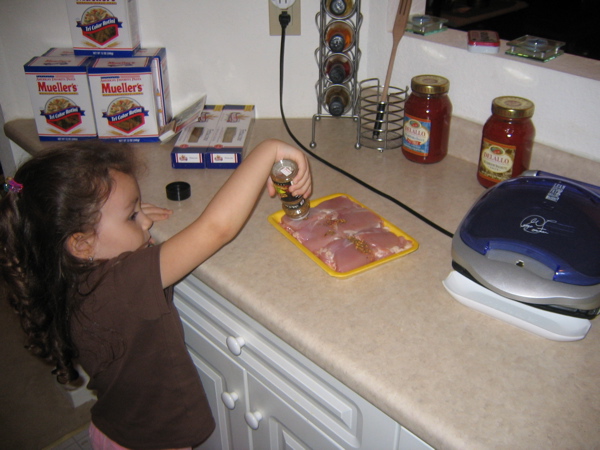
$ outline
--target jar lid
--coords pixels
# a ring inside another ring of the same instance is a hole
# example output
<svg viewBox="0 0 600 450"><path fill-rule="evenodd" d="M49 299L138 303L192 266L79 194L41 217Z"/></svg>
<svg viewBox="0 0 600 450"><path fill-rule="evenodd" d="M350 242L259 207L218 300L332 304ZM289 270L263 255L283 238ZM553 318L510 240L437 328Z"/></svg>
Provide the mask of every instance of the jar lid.
<svg viewBox="0 0 600 450"><path fill-rule="evenodd" d="M495 98L492 103L492 113L499 116L509 118L527 118L533 116L535 106L534 103L527 99L513 96L504 96Z"/></svg>
<svg viewBox="0 0 600 450"><path fill-rule="evenodd" d="M181 201L186 199L190 197L191 193L191 189L190 184L180 181L178 182L169 183L166 187L166 195L169 200L177 201Z"/></svg>
<svg viewBox="0 0 600 450"><path fill-rule="evenodd" d="M411 89L416 92L424 94L438 94L447 93L449 90L449 80L444 77L436 75L420 75L412 78L411 83Z"/></svg>

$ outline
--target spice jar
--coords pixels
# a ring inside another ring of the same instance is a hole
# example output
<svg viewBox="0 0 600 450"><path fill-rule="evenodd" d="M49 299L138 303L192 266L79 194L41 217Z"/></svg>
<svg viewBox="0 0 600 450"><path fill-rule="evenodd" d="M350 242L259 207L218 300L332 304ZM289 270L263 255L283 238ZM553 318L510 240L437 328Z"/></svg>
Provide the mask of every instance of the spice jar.
<svg viewBox="0 0 600 450"><path fill-rule="evenodd" d="M449 79L436 75L421 75L411 78L411 93L405 103L402 152L407 159L415 162L428 164L441 161L446 155L448 150L449 131L452 112L452 104L447 94L449 90Z"/></svg>
<svg viewBox="0 0 600 450"><path fill-rule="evenodd" d="M293 219L304 219L308 215L310 208L310 202L301 196L294 196L289 193L289 188L292 184L292 181L298 172L298 165L292 160L280 160L273 165L271 172L271 178L282 202L282 207L286 215Z"/></svg>
<svg viewBox="0 0 600 450"><path fill-rule="evenodd" d="M346 21L334 20L327 25L325 32L325 41L331 51L337 53L346 52L354 45L354 32L352 28Z"/></svg>
<svg viewBox="0 0 600 450"><path fill-rule="evenodd" d="M524 171L529 169L535 133L535 129L531 118L534 112L534 104L529 100L523 98L511 96L502 96L494 99L492 103L492 114L485 124L483 130L477 176L479 183L485 187L490 187L502 181L519 176Z"/></svg>
<svg viewBox="0 0 600 450"><path fill-rule="evenodd" d="M346 54L338 53L333 53L326 59L324 67L324 72L333 84L339 84L347 82L353 74L353 67L348 56Z"/></svg>
<svg viewBox="0 0 600 450"><path fill-rule="evenodd" d="M325 7L328 13L334 17L339 18L345 18L351 15L354 11L354 0L321 0L325 2Z"/></svg>
<svg viewBox="0 0 600 450"><path fill-rule="evenodd" d="M335 84L328 87L325 92L324 97L324 104L329 113L333 116L340 116L344 114L349 110L351 99L350 93L347 87L339 84Z"/></svg>

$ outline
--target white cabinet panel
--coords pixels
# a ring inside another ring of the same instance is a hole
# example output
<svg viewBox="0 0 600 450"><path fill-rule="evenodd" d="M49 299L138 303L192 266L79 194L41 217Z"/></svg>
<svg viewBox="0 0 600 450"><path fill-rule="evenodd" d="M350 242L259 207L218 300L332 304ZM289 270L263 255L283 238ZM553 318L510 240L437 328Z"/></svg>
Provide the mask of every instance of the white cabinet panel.
<svg viewBox="0 0 600 450"><path fill-rule="evenodd" d="M251 414L260 414L261 420L256 423L257 427L252 432L252 438L255 449L304 449L337 450L344 449L342 445L336 443L302 414L295 410L292 405L285 402L276 394L251 375L248 377L249 393L249 404Z"/></svg>
<svg viewBox="0 0 600 450"><path fill-rule="evenodd" d="M288 352L292 349L261 326L248 317L240 317L242 313L216 294L194 278L188 278L176 288L176 302L178 309L196 325L204 331L205 335L226 353L233 357L241 364L252 369L266 384L271 384L276 391L317 423L321 423L350 443L355 441L362 421L360 412L353 400L316 375L314 370L315 366L303 357L299 358L291 358ZM314 367L306 367L308 362Z"/></svg>
<svg viewBox="0 0 600 450"><path fill-rule="evenodd" d="M399 444L399 450L433 450L433 448L427 444L408 430L406 428L402 428L401 433Z"/></svg>
<svg viewBox="0 0 600 450"><path fill-rule="evenodd" d="M187 345L204 384L214 416L218 423L216 432L201 449L368 449L396 449L423 450L430 447L371 404L324 371L197 279L191 275L175 288L175 302L183 321Z"/></svg>
<svg viewBox="0 0 600 450"><path fill-rule="evenodd" d="M219 349L199 331L190 325L189 319L184 313L180 313L184 327L186 341L193 361L198 370L209 401L210 406L217 423L216 429L211 436L200 448L205 449L247 448L250 432L244 422L244 415L247 400L246 395L247 390L245 375L245 370ZM237 399L230 404L223 401L223 393ZM233 406L232 410L227 406Z"/></svg>

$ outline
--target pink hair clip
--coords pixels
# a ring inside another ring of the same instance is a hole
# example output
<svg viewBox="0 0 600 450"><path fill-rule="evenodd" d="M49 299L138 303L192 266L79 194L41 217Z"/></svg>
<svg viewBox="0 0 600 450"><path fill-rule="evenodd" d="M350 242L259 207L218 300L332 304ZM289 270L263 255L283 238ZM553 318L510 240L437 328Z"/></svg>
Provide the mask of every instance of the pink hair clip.
<svg viewBox="0 0 600 450"><path fill-rule="evenodd" d="M21 191L23 189L23 185L20 183L16 182L13 178L9 177L7 177L4 186L4 190L7 192L13 192L17 193Z"/></svg>

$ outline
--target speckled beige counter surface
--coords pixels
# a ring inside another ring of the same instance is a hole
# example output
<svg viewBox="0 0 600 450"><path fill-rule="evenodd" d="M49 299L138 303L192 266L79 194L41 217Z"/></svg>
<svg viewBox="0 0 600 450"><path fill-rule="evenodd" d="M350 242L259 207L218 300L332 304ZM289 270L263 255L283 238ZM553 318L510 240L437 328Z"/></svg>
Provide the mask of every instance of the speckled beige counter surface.
<svg viewBox="0 0 600 450"><path fill-rule="evenodd" d="M235 240L193 272L196 276L300 352L436 448L600 449L600 322L594 321L585 340L563 343L538 337L465 307L448 294L441 283L451 270L451 239L389 201L311 158L315 199L335 193L348 193L412 236L421 244L418 251L346 280L332 278L268 223L267 217L280 209L280 202L264 193L249 221ZM397 149L381 153L367 148L355 150L356 125L351 119L327 119L317 123L315 153L403 202L453 233L466 212L483 190L475 176L481 126L453 118L450 155L438 164L427 166L408 162ZM232 171L228 170L178 170L170 167L171 142L165 145L142 144L135 147L146 158L148 169L141 182L144 200L175 209L172 219L154 225L154 235L161 241L194 220ZM536 144L532 168L552 171L600 185L600 165ZM251 136L251 147L265 138L276 137L291 142L280 120L258 120ZM31 123L18 121L6 133L24 148L33 151L41 147ZM165 185L173 181L188 181L192 187L191 199L173 203L165 198ZM307 147L311 140L311 120L290 120L291 130Z"/></svg>

